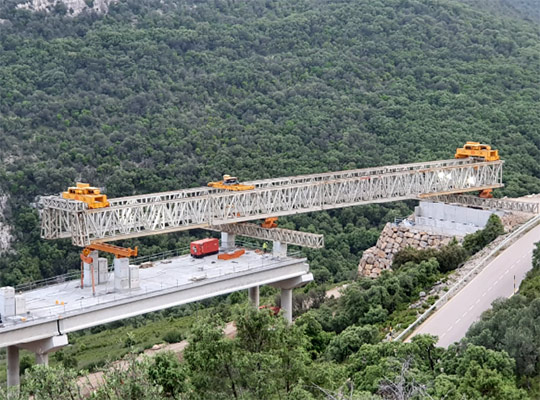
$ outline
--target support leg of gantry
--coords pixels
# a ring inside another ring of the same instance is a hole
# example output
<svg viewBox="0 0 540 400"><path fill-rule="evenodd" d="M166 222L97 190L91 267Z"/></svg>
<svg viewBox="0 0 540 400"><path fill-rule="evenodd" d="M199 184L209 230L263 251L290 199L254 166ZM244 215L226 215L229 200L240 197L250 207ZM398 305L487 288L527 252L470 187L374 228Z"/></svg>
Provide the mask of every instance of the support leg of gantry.
<svg viewBox="0 0 540 400"><path fill-rule="evenodd" d="M19 367L19 348L13 345L7 347L7 386L9 387L18 386L20 382Z"/></svg>
<svg viewBox="0 0 540 400"><path fill-rule="evenodd" d="M231 250L235 248L235 236L236 235L225 232L221 232L221 245L222 249L226 251Z"/></svg>
<svg viewBox="0 0 540 400"><path fill-rule="evenodd" d="M251 303L254 307L258 309L259 307L259 286L255 286L248 289L249 299Z"/></svg>
<svg viewBox="0 0 540 400"><path fill-rule="evenodd" d="M82 283L83 281L83 286L87 288L92 287L92 281L97 282L98 280L97 274L98 268L98 259L99 255L98 251L91 251L88 257L93 259L92 264L84 262L83 265L83 276Z"/></svg>
<svg viewBox="0 0 540 400"><path fill-rule="evenodd" d="M282 258L287 256L287 244L279 241L273 241L272 254L272 256L278 258Z"/></svg>
<svg viewBox="0 0 540 400"><path fill-rule="evenodd" d="M297 277L292 278L282 281L271 283L270 286L281 289L281 307L284 312L284 316L289 323L292 323L292 313L293 309L292 304L292 289L303 286L312 281L313 277L312 273L308 273Z"/></svg>

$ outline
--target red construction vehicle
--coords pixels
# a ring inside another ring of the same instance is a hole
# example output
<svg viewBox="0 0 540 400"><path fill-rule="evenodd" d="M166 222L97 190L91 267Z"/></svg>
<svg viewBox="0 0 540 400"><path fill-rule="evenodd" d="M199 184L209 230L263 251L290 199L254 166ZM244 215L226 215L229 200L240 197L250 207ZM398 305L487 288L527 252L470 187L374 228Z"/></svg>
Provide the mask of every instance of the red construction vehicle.
<svg viewBox="0 0 540 400"><path fill-rule="evenodd" d="M191 256L197 258L201 258L210 255L219 253L219 240L215 238L206 238L208 239L203 239L191 242L190 247Z"/></svg>
<svg viewBox="0 0 540 400"><path fill-rule="evenodd" d="M276 306L264 305L263 305L259 307L259 310L267 310L274 316L278 315L281 310L281 308Z"/></svg>

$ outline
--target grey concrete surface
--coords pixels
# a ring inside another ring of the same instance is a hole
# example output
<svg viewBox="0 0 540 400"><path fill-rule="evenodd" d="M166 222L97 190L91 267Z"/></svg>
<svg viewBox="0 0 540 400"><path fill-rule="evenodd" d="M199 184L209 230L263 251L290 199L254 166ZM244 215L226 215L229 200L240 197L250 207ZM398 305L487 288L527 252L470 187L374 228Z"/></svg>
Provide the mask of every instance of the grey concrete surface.
<svg viewBox="0 0 540 400"><path fill-rule="evenodd" d="M490 263L465 287L418 328L414 332L407 341L411 339L414 335L426 333L439 336L438 346L445 347L463 338L471 325L478 320L483 312L490 308L493 301L498 298L508 298L514 294L514 281L516 290L527 273L532 267L532 253L536 242L540 241L540 226L537 226L519 239Z"/></svg>
<svg viewBox="0 0 540 400"><path fill-rule="evenodd" d="M475 232L480 229L484 228L489 218L493 211L489 211L460 206L422 201L415 209L415 228L438 234L461 236ZM502 215L503 213L497 211L497 214Z"/></svg>
<svg viewBox="0 0 540 400"><path fill-rule="evenodd" d="M276 259L268 254L259 254L248 250L244 256L233 260L218 260L216 255L197 259L185 256L155 263L153 267L140 270L140 288L135 290L114 291L114 283L110 281L105 285L96 286L96 296L92 296L92 288L80 289L80 281L70 281L26 292L29 314L7 318L0 327L0 347L27 343L126 318L215 296L262 285L300 280L300 284L304 284L313 279L305 259L291 257Z"/></svg>

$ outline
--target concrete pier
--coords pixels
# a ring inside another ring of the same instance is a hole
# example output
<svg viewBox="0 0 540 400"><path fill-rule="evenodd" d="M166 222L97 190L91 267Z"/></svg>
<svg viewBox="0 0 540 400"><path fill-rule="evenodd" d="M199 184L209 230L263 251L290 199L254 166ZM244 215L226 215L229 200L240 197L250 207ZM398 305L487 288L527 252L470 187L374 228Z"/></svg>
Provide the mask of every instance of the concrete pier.
<svg viewBox="0 0 540 400"><path fill-rule="evenodd" d="M314 280L312 273L307 273L300 276L269 284L270 286L281 289L281 308L284 312L284 316L289 323L292 323L292 313L293 309L292 300L292 289L296 288L301 287Z"/></svg>
<svg viewBox="0 0 540 400"><path fill-rule="evenodd" d="M259 286L255 286L248 289L248 293L250 302L252 303L255 308L258 308L260 303L259 296Z"/></svg>
<svg viewBox="0 0 540 400"><path fill-rule="evenodd" d="M20 364L19 355L19 348L13 345L7 347L7 386L10 387L14 386L18 386L20 382L19 369Z"/></svg>
<svg viewBox="0 0 540 400"><path fill-rule="evenodd" d="M36 353L35 356L35 360L37 365L48 365L49 357L48 358L48 353L40 354L41 353Z"/></svg>
<svg viewBox="0 0 540 400"><path fill-rule="evenodd" d="M48 365L49 354L58 350L62 348L68 344L68 337L64 334L25 343L21 343L17 345L19 347L35 353L36 364Z"/></svg>
<svg viewBox="0 0 540 400"><path fill-rule="evenodd" d="M283 310L283 314L285 318L289 323L289 324L292 323L292 289L286 289L282 288L281 291L281 309Z"/></svg>

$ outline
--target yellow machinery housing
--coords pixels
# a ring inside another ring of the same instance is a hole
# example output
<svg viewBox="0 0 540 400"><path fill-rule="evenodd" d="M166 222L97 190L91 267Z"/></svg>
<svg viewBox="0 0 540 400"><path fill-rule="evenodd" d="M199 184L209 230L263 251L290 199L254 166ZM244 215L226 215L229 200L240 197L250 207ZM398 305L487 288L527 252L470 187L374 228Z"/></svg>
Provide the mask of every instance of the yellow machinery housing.
<svg viewBox="0 0 540 400"><path fill-rule="evenodd" d="M99 188L93 187L86 183L77 182L75 187L69 187L67 192L62 192L62 197L66 199L78 200L86 203L90 209L94 209L108 207L109 203L105 194L101 194Z"/></svg>
<svg viewBox="0 0 540 400"><path fill-rule="evenodd" d="M252 185L246 185L239 183L238 178L228 175L224 175L222 181L213 182L209 182L207 186L219 189L234 191L240 191L251 190L256 187Z"/></svg>
<svg viewBox="0 0 540 400"><path fill-rule="evenodd" d="M492 150L491 146L477 142L467 141L463 148L457 148L455 156L456 159L459 159L471 157L477 157L482 158L486 161L495 161L499 160L498 150Z"/></svg>
<svg viewBox="0 0 540 400"><path fill-rule="evenodd" d="M262 224L261 222L261 227L264 228L270 229L271 228L275 228L278 226L277 222L278 218L276 217L269 217L271 218L266 218L264 222Z"/></svg>

